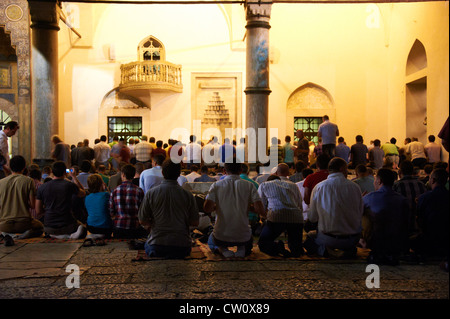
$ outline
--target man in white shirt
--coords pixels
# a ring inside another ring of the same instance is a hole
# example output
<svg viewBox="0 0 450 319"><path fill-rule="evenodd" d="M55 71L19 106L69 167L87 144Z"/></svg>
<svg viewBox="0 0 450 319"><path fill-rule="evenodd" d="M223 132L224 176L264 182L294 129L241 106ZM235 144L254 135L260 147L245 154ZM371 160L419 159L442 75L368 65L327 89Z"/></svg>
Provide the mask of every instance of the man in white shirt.
<svg viewBox="0 0 450 319"><path fill-rule="evenodd" d="M18 123L14 121L11 121L7 123L2 131L0 131L0 153L4 158L5 164L1 165L0 166L0 172L2 169L6 176L7 175L11 174L11 171L9 167L9 160L10 162L9 153L8 138L14 136L19 128L19 127Z"/></svg>
<svg viewBox="0 0 450 319"><path fill-rule="evenodd" d="M343 251L344 256L351 257L355 257L357 249L356 245L359 241L362 229L361 223L363 212L363 203L361 191L357 184L347 179L347 163L341 158L335 157L330 162L328 168L329 174L326 180L321 182L315 186L312 193L308 216L308 220L313 223L317 222L318 226L317 233L310 232L304 242L304 246L309 253L316 253L322 256L326 256L335 249Z"/></svg>
<svg viewBox="0 0 450 319"><path fill-rule="evenodd" d="M245 257L251 253L253 245L253 239L248 217L249 206L253 206L250 210L263 217L266 215L264 209L261 199L255 187L251 182L241 179L239 174L242 170L241 163L225 163L225 169L227 176L223 179L212 184L204 202L204 212L208 214L215 211L217 216L213 231L208 241L210 248L214 251L216 250L225 257ZM228 247L237 246L237 251L235 255Z"/></svg>
<svg viewBox="0 0 450 319"><path fill-rule="evenodd" d="M198 173L199 167L196 165L193 165L190 167L191 171L192 172L185 176L187 180L187 181L191 183L195 181L195 179L201 177L201 174Z"/></svg>
<svg viewBox="0 0 450 319"><path fill-rule="evenodd" d="M111 148L106 142L108 138L104 135L103 134L100 138L100 142L94 145L93 150L94 148L95 165L97 169L100 165L103 165L108 168L109 166L108 159L109 161Z"/></svg>
<svg viewBox="0 0 450 319"><path fill-rule="evenodd" d="M322 151L326 154L331 158L335 156L336 140L337 136L339 136L339 131L338 126L330 121L328 115L323 115L323 123L319 125L318 130L317 136L322 139Z"/></svg>
<svg viewBox="0 0 450 319"><path fill-rule="evenodd" d="M152 187L157 186L163 181L162 166L165 158L161 155L156 155L152 160L152 168L147 169L143 171L140 175L139 180L139 186L144 192L145 195Z"/></svg>
<svg viewBox="0 0 450 319"><path fill-rule="evenodd" d="M187 168L190 169L191 165L194 164L199 164L201 163L202 151L201 145L196 142L196 136L194 135L190 135L190 142L186 147L185 152L186 150L186 160Z"/></svg>
<svg viewBox="0 0 450 319"><path fill-rule="evenodd" d="M428 138L429 143L428 143L424 146L425 152L428 158L428 163L433 164L437 162L441 161L441 147L439 144L435 143L435 136L431 134Z"/></svg>
<svg viewBox="0 0 450 319"><path fill-rule="evenodd" d="M258 191L267 212L267 221L261 232L258 244L261 251L272 256L276 256L281 255L285 257L298 257L304 254L302 245L303 225L302 202L302 197L296 184L288 180L289 172L289 166L285 163L278 164L276 174L280 178L270 181L264 182L259 186ZM279 237L282 232L287 232L289 251L285 249L283 241L274 242Z"/></svg>
<svg viewBox="0 0 450 319"><path fill-rule="evenodd" d="M416 166L422 169L427 162L424 146L416 137L413 137L411 143L407 144L406 149L406 154L411 156L411 160L414 166Z"/></svg>

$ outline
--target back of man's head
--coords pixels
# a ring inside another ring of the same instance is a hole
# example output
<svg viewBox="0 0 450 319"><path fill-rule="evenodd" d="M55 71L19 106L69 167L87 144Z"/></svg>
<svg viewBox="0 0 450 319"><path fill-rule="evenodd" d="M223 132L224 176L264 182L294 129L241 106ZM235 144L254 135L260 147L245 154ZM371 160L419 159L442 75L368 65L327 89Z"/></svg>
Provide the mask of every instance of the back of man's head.
<svg viewBox="0 0 450 319"><path fill-rule="evenodd" d="M327 169L330 159L326 154L321 154L317 156L316 164L319 169Z"/></svg>
<svg viewBox="0 0 450 319"><path fill-rule="evenodd" d="M363 137L361 135L357 135L355 139L356 139L356 142L361 142L362 144L363 140Z"/></svg>
<svg viewBox="0 0 450 319"><path fill-rule="evenodd" d="M156 143L156 145L159 149L160 148L163 146L163 141L162 140L158 140Z"/></svg>
<svg viewBox="0 0 450 319"><path fill-rule="evenodd" d="M90 171L92 166L90 161L88 160L83 160L81 164L80 169L82 172L86 173Z"/></svg>
<svg viewBox="0 0 450 319"><path fill-rule="evenodd" d="M435 184L439 186L445 186L448 180L449 175L445 169L440 168L438 169L434 169L431 174L430 176L430 180L433 179Z"/></svg>
<svg viewBox="0 0 450 319"><path fill-rule="evenodd" d="M64 162L62 161L57 161L52 164L52 171L54 176L57 177L63 177L66 172L66 168L67 168Z"/></svg>
<svg viewBox="0 0 450 319"><path fill-rule="evenodd" d="M343 137L339 137L338 139L338 143L343 143L344 142L344 138Z"/></svg>
<svg viewBox="0 0 450 319"><path fill-rule="evenodd" d="M305 163L301 160L298 160L296 164L295 165L295 169L297 173L301 173L303 169L307 167Z"/></svg>
<svg viewBox="0 0 450 319"><path fill-rule="evenodd" d="M331 159L328 165L328 169L329 173L333 173L342 172L344 168L348 167L347 166L347 162L343 159L339 157L335 157Z"/></svg>
<svg viewBox="0 0 450 319"><path fill-rule="evenodd" d="M277 167L277 176L289 176L289 166L285 163L279 163Z"/></svg>
<svg viewBox="0 0 450 319"><path fill-rule="evenodd" d="M384 186L388 186L392 187L397 178L398 177L396 172L390 169L386 168L380 168L377 173L377 177Z"/></svg>
<svg viewBox="0 0 450 319"><path fill-rule="evenodd" d="M375 139L373 144L375 145L373 146L378 146L376 147L380 146L381 143L379 139Z"/></svg>
<svg viewBox="0 0 450 319"><path fill-rule="evenodd" d="M169 158L164 161L162 165L162 173L164 178L168 180L172 180L176 181L180 175L181 171L181 164L179 163L175 163Z"/></svg>
<svg viewBox="0 0 450 319"><path fill-rule="evenodd" d="M15 121L11 121L7 123L6 123L4 127L4 129L14 130L18 125L19 124Z"/></svg>
<svg viewBox="0 0 450 319"><path fill-rule="evenodd" d="M233 160L225 163L224 167L227 174L235 175L239 175L242 171L242 164L237 162L235 158L233 158Z"/></svg>
<svg viewBox="0 0 450 319"><path fill-rule="evenodd" d="M395 144L397 141L393 136L390 140L391 145L392 144Z"/></svg>
<svg viewBox="0 0 450 319"><path fill-rule="evenodd" d="M399 168L403 176L409 175L413 175L414 173L414 167L411 161L407 160L405 160L400 163Z"/></svg>
<svg viewBox="0 0 450 319"><path fill-rule="evenodd" d="M358 165L357 165L355 169L356 173L360 176L363 176L367 174L367 168L364 164L360 164Z"/></svg>
<svg viewBox="0 0 450 319"><path fill-rule="evenodd" d="M126 180L131 180L134 178L136 171L135 167L131 164L125 164L121 169L121 173L125 175Z"/></svg>
<svg viewBox="0 0 450 319"><path fill-rule="evenodd" d="M428 138L429 142L434 142L435 140L435 136L433 135L429 135Z"/></svg>
<svg viewBox="0 0 450 319"><path fill-rule="evenodd" d="M144 134L141 138L142 141L147 141L148 139L149 138L145 135Z"/></svg>
<svg viewBox="0 0 450 319"><path fill-rule="evenodd" d="M100 140L101 141L106 142L107 138L106 135L101 135Z"/></svg>
<svg viewBox="0 0 450 319"><path fill-rule="evenodd" d="M15 173L20 173L25 169L26 165L26 163L25 158L19 155L16 155L10 159L10 166L11 170Z"/></svg>

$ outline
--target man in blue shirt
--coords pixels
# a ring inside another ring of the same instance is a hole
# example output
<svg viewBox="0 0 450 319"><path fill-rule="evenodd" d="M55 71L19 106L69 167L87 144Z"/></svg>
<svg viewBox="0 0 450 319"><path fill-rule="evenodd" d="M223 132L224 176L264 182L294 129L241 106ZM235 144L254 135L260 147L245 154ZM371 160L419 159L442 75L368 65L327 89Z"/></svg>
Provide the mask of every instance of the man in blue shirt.
<svg viewBox="0 0 450 319"><path fill-rule="evenodd" d="M392 189L393 184L397 177L397 173L393 170L382 168L377 173L374 183L375 191L370 193L363 197L364 208L363 229L363 237L371 251L368 262L379 264L381 263L393 265L397 265L399 256L408 246L408 232L407 232L409 208L407 199Z"/></svg>
<svg viewBox="0 0 450 319"><path fill-rule="evenodd" d="M349 161L350 151L350 147L346 145L343 137L342 136L338 138L338 143L339 143L336 147L335 151L335 155L343 159L348 163Z"/></svg>
<svg viewBox="0 0 450 319"><path fill-rule="evenodd" d="M330 122L328 115L323 115L323 123L319 125L318 132L317 136L322 138L323 145L322 143L323 152L331 158L335 156L336 141L336 137L339 136L339 130L336 124Z"/></svg>

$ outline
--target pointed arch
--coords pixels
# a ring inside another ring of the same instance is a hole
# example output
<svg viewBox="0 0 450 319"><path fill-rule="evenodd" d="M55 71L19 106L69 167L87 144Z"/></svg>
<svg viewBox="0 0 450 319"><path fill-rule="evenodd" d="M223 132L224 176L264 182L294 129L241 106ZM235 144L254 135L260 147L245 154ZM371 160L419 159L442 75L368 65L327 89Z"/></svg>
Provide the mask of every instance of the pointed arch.
<svg viewBox="0 0 450 319"><path fill-rule="evenodd" d="M314 83L308 82L295 90L289 97L287 103L287 109L329 109L334 108L334 102L332 97L330 93L324 88Z"/></svg>
<svg viewBox="0 0 450 319"><path fill-rule="evenodd" d="M416 39L409 52L406 65L406 75L409 75L426 68L427 66L427 56L425 48L422 42L417 39Z"/></svg>

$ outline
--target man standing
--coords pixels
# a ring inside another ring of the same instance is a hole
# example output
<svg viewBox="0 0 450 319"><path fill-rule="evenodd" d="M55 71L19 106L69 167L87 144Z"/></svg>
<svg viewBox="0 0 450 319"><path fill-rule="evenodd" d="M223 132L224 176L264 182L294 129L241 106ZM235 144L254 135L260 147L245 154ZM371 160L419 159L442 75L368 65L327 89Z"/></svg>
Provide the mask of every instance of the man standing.
<svg viewBox="0 0 450 319"><path fill-rule="evenodd" d="M433 135L429 135L428 138L429 143L427 143L424 147L428 160L428 163L433 164L437 162L441 161L441 147L439 144L435 143L435 136Z"/></svg>
<svg viewBox="0 0 450 319"><path fill-rule="evenodd" d="M389 142L386 143L381 146L381 149L384 151L386 164L391 163L393 163L393 169L397 169L399 164L399 148L395 145L397 140L393 137L392 137Z"/></svg>
<svg viewBox="0 0 450 319"><path fill-rule="evenodd" d="M309 146L309 141L305 138L304 133L302 129L298 129L296 132L296 136L298 139L297 143L297 147L294 151L294 155L297 161L303 161L303 163L307 166L308 166L309 160L309 151L310 153Z"/></svg>
<svg viewBox="0 0 450 319"><path fill-rule="evenodd" d="M146 254L151 257L179 258L183 258L190 255L192 243L190 235L190 227L199 225L199 214L195 199L191 193L179 186L177 180L180 175L181 168L181 164L176 164L169 159L163 162L162 171L164 179L160 185L149 190L144 199L139 209L138 215L140 223L151 232L145 245Z"/></svg>
<svg viewBox="0 0 450 319"><path fill-rule="evenodd" d="M410 156L411 157L411 161L413 164L413 166L416 166L422 169L427 162L424 146L416 137L413 137L411 143L409 143L406 147L406 154Z"/></svg>
<svg viewBox="0 0 450 319"><path fill-rule="evenodd" d="M147 164L151 163L151 155L153 148L151 144L147 141L148 137L144 135L143 135L140 142L136 145L134 151L137 164L138 162L142 163Z"/></svg>
<svg viewBox="0 0 450 319"><path fill-rule="evenodd" d="M323 115L323 123L319 125L318 132L317 136L322 138L322 151L326 154L331 158L335 156L336 141L336 137L339 136L339 130L336 124L330 122L328 115Z"/></svg>
<svg viewBox="0 0 450 319"><path fill-rule="evenodd" d="M7 123L2 131L0 131L0 159L3 155L4 160L4 164L0 167L0 173L1 175L9 175L11 172L9 165L10 158L9 157L9 153L8 138L14 136L19 128L19 127L18 123L14 121L11 121ZM3 169L4 174L1 171Z"/></svg>
<svg viewBox="0 0 450 319"><path fill-rule="evenodd" d="M74 149L71 154L76 150L76 160L75 162L72 154L72 165L76 165L80 167L82 166L83 161L87 160L92 163L95 157L95 153L93 148L89 147L89 142L88 138L83 140L83 145L80 147Z"/></svg>
<svg viewBox="0 0 450 319"><path fill-rule="evenodd" d="M241 163L234 161L225 163L225 169L227 176L223 179L212 184L204 203L204 213L216 212L216 220L212 234L210 236L208 243L211 249L215 251L216 249L225 257L245 257L251 253L253 245L252 231L249 224L248 212L250 207L253 206L250 210L263 217L266 215L264 209L261 199L255 187L249 182L241 179L239 175L242 171ZM227 248L231 246L237 246L237 251L235 254Z"/></svg>
<svg viewBox="0 0 450 319"><path fill-rule="evenodd" d="M104 165L107 169L109 167L109 163L108 161L110 157L111 147L106 143L107 139L106 135L102 135L100 138L100 142L94 145L93 150L94 148L95 166L97 169L100 165Z"/></svg>
<svg viewBox="0 0 450 319"><path fill-rule="evenodd" d="M63 161L65 164L67 168L71 167L71 153L70 146L62 141L59 136L55 135L52 136L52 141L54 145L54 147L51 156L56 161Z"/></svg>
<svg viewBox="0 0 450 319"><path fill-rule="evenodd" d="M267 221L261 232L258 244L261 251L272 256L277 256L281 254L285 257L298 257L304 254L302 243L303 227L302 198L300 192L296 184L288 180L289 170L289 165L282 163L277 166L276 175L281 178L263 183L259 186L258 191L267 212ZM283 231L287 232L289 251L285 249L283 241L274 242Z"/></svg>
<svg viewBox="0 0 450 319"><path fill-rule="evenodd" d="M349 168L355 168L360 164L366 165L367 164L368 156L368 150L367 146L363 143L363 138L361 135L357 135L355 139L356 143L351 146L351 152L350 154L351 158L349 166Z"/></svg>
<svg viewBox="0 0 450 319"><path fill-rule="evenodd" d="M294 150L295 150L294 146L289 142L291 142L291 138L289 135L285 137L285 144L283 145L284 153L284 157L283 162L287 164L290 168L293 168L294 162Z"/></svg>
<svg viewBox="0 0 450 319"><path fill-rule="evenodd" d="M41 235L43 231L43 226L41 222L33 218L30 213L30 209L35 207L35 185L32 179L22 174L26 167L25 159L21 156L14 156L10 161L10 166L12 174L0 181L0 232L11 233L21 233L20 238L24 238L35 237ZM14 243L10 239L9 243Z"/></svg>
<svg viewBox="0 0 450 319"><path fill-rule="evenodd" d="M197 139L195 135L190 135L190 142L186 147L186 154L187 168L190 169L191 165L195 164L199 164L201 163L201 159L202 153L201 145L197 143L196 139Z"/></svg>
<svg viewBox="0 0 450 319"><path fill-rule="evenodd" d="M329 175L326 180L316 185L312 192L310 208L308 215L308 220L313 223L318 222L317 234L309 233L305 241L304 246L309 253L317 253L321 256L325 256L329 253L336 249L343 251L345 257L355 257L357 250L356 246L359 241L362 228L361 223L363 212L363 202L361 192L358 185L347 179L347 163L341 158L335 157L330 162L328 166Z"/></svg>

